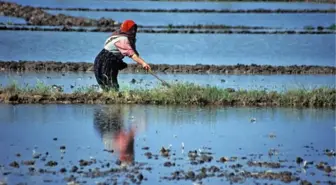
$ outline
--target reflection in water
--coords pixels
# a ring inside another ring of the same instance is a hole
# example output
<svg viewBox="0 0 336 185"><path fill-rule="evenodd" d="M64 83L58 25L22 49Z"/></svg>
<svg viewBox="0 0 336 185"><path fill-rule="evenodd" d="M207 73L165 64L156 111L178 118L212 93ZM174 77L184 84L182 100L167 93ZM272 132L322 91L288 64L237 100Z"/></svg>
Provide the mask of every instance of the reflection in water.
<svg viewBox="0 0 336 185"><path fill-rule="evenodd" d="M94 114L94 125L97 130L100 134L104 144L106 150L113 151L119 153L119 158L122 163L127 165L133 163L134 159L134 143L135 131L136 133L135 127L131 125L127 125L127 119L125 119L125 107L117 105L111 105L113 106L100 107L96 108Z"/></svg>
<svg viewBox="0 0 336 185"><path fill-rule="evenodd" d="M140 115L136 122L136 126L134 123L134 114L135 115L132 111L132 107L128 106L112 105L110 106L96 107L94 114L94 125L101 137L103 141L106 150L110 151L114 151L119 154L119 159L122 163L127 165L133 163L134 159L134 141L135 133L143 129L143 126L145 122L141 119L142 115ZM128 114L129 118L126 117Z"/></svg>

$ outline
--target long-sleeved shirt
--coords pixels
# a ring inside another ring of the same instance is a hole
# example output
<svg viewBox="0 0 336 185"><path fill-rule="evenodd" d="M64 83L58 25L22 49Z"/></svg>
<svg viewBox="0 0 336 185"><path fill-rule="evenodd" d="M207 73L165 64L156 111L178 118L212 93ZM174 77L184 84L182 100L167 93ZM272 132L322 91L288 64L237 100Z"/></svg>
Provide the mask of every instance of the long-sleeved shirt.
<svg viewBox="0 0 336 185"><path fill-rule="evenodd" d="M105 49L111 52L116 56L121 59L125 57L126 56L131 57L135 52L132 48L128 39L126 36L110 36L105 42L104 49Z"/></svg>

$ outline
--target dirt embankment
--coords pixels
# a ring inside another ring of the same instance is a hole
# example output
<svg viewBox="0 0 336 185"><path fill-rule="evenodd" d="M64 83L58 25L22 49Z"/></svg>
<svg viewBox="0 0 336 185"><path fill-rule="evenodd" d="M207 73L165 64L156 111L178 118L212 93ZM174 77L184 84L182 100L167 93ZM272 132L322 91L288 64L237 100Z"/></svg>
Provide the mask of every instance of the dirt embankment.
<svg viewBox="0 0 336 185"><path fill-rule="evenodd" d="M318 66L300 65L282 66L260 65L253 64L249 65L238 64L236 65L204 65L200 64L194 65L179 65L157 64L151 64L152 70L157 72L170 73L197 74L207 73L222 74L336 74L336 66ZM20 72L29 71L67 71L72 72L89 71L93 71L93 63L81 62L66 62L44 61L0 61L0 71L22 71ZM128 64L127 68L121 71L123 73L143 73L144 71L139 65L133 64Z"/></svg>
<svg viewBox="0 0 336 185"><path fill-rule="evenodd" d="M263 8L257 9L239 9L235 10L231 9L148 9L126 8L105 8L101 9L97 8L96 9L90 8L63 8L43 7L36 7L45 10L56 10L61 11L59 10L72 11L90 11L111 12L138 12L169 13L335 13L336 9L261 9Z"/></svg>
<svg viewBox="0 0 336 185"><path fill-rule="evenodd" d="M15 17L24 18L29 24L36 25L65 26L110 26L115 24L115 20L102 18L98 20L81 17L76 17L64 15L63 14L53 15L46 12L39 8L34 7L30 6L23 6L16 3L9 2L5 2L1 1L0 4L0 14L7 16L11 16Z"/></svg>
<svg viewBox="0 0 336 185"><path fill-rule="evenodd" d="M336 32L334 31L323 31L323 27L322 30L314 31L297 31L293 30L281 31L276 30L274 31L265 31L243 30L232 30L228 29L220 30L197 30L189 29L191 30L185 29L170 29L164 30L144 29L140 29L136 32L141 33L150 33L173 34L336 34ZM113 32L117 29L116 28L110 27L100 27L92 29L76 28L72 28L64 26L65 27L59 28L52 28L30 27L23 27L1 26L0 24L0 30L24 31L47 31L70 32Z"/></svg>
<svg viewBox="0 0 336 185"><path fill-rule="evenodd" d="M273 27L259 26L245 26L241 25L235 26L221 24L215 25L216 24L210 25L205 24L187 25L175 25L170 24L166 25L138 25L138 28L141 29L151 29L155 28L162 29L254 29L252 30L259 29L278 29ZM19 26L34 26L28 23L20 23L4 22L0 22L0 25ZM119 28L121 26L119 25L114 25L116 26L107 27L111 29ZM331 27L324 27L320 26L315 29L319 28L333 30Z"/></svg>

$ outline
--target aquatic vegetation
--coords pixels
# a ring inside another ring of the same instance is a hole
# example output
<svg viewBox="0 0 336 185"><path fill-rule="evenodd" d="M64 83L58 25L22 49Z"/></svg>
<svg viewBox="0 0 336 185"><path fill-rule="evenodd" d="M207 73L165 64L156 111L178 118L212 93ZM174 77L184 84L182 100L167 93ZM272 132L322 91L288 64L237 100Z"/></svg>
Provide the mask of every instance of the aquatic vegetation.
<svg viewBox="0 0 336 185"><path fill-rule="evenodd" d="M307 30L314 30L316 29L312 26L305 26L304 29Z"/></svg>
<svg viewBox="0 0 336 185"><path fill-rule="evenodd" d="M315 29L315 27L310 25L309 26L305 26L304 29L304 30L311 31L317 29L315 30L322 31L326 29L327 30L332 30L332 31L336 30L336 24L333 24L327 27L319 26L318 25Z"/></svg>
<svg viewBox="0 0 336 185"><path fill-rule="evenodd" d="M336 30L336 24L333 24L329 26L328 29L331 30Z"/></svg>
<svg viewBox="0 0 336 185"><path fill-rule="evenodd" d="M229 88L221 88L209 86L203 86L191 83L175 83L169 88L159 86L152 89L144 89L146 88L131 90L127 89L119 92L111 91L100 91L96 88L92 87L81 87L77 89L72 93L65 93L49 86L40 83L33 87L19 87L15 84L11 84L0 88L0 102L5 103L60 103L111 104L117 103L126 104L178 104L187 105L191 104L198 105L244 106L274 106L297 107L335 107L336 97L336 89L327 87L310 90L304 89L294 89L281 92L262 90L248 90L242 89L236 90Z"/></svg>

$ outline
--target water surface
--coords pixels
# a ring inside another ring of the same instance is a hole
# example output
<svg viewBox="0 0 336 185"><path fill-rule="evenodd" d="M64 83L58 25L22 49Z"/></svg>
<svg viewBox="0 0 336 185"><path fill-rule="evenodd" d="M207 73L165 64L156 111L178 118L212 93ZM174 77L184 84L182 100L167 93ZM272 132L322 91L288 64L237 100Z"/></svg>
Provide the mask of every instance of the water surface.
<svg viewBox="0 0 336 185"><path fill-rule="evenodd" d="M234 9L256 9L260 8L267 9L333 9L336 7L332 4L322 4L306 2L293 2L289 3L281 2L271 2L267 3L263 2L165 2L143 1L125 1L93 0L81 0L79 5L78 1L70 0L50 0L46 1L40 0L32 0L28 1L24 0L7 0L10 2L16 2L23 5L37 6L50 7L73 8L83 7L86 8L130 8L151 9L155 8L166 9Z"/></svg>
<svg viewBox="0 0 336 185"><path fill-rule="evenodd" d="M209 24L221 24L233 26L237 26L241 25L248 26L253 26L276 27L292 29L297 28L302 28L306 26L322 26L327 27L335 23L335 14L331 14L319 13L315 14L307 13L298 14L294 13L282 14L262 14L258 13L238 14L225 14L213 13L209 14L199 13L162 13L116 12L96 12L74 11L62 11L48 10L47 12L55 15L61 13L67 15L99 19L103 17L108 18L122 22L127 19L131 19L141 25L166 25L170 24L177 25L186 25Z"/></svg>
<svg viewBox="0 0 336 185"><path fill-rule="evenodd" d="M0 15L0 23L13 23L26 24L26 21L22 18L12 17L8 16L4 16Z"/></svg>
<svg viewBox="0 0 336 185"><path fill-rule="evenodd" d="M78 165L80 159L89 160L96 159L97 163L83 169L85 171L97 167L101 170L107 170L101 164L111 163L111 168L120 168L114 162L121 158L119 152L109 153L102 150L119 148L114 137L122 131L128 132L131 127L135 128L134 144L133 161L139 163L145 163L146 167L151 167L152 171L140 170L148 180L141 184L171 184L170 180L160 182L160 177L167 176L176 170L194 170L213 165L232 171L228 165L240 163L244 168L253 172L260 171L258 167L247 168L248 160L275 162L282 160L288 160L282 163L285 167L278 169L265 169L275 171L290 171L302 178L314 183L318 180L323 181L329 180L334 181L333 175L329 176L312 165L305 171L295 163L296 157L301 156L305 160L317 163L323 161L335 167L335 160L322 154L324 149L335 149L335 111L326 109L258 108L228 108L167 106L113 105L106 106L94 105L4 105L0 106L0 146L3 150L0 154L0 163L5 167L1 167L2 172L14 172L6 176L0 173L0 181L5 181L9 184L16 184L21 182L41 184L45 180L51 180L53 184L64 184L63 177L73 174L81 181L86 180L88 184L99 182L112 178L112 176L91 179L83 177L76 173L68 172L64 174L58 172L60 168L64 167L70 170L73 165ZM18 161L32 159L32 153L49 153L45 162L38 159L34 166L36 170L41 169L56 170L56 175L27 173L28 167L22 166L18 169L11 168L7 165L14 160ZM192 150L211 151L214 158L213 162L196 165L191 165L186 154ZM175 155L170 159L159 156L157 160L144 157L145 150L141 150L145 146L149 147L149 151L157 155L162 147L169 147ZM230 183L224 178L208 178L202 181L207 184ZM223 156L230 157L238 157L237 161L224 164L215 161ZM44 164L50 160L58 161L57 167L45 167ZM280 181L262 181L247 179L244 183L263 182L280 184ZM177 163L177 167L164 167L163 162L170 161ZM276 149L278 153L274 156L268 156L268 151ZM192 184L191 181L179 181L175 184ZM64 154L59 149L63 145L67 147ZM256 122L250 122L251 118L255 118ZM17 153L21 153L21 157L15 157ZM270 139L269 134L277 136ZM180 148L183 142L184 149ZM240 158L247 157L246 161ZM122 181L123 177L117 180ZM291 170L287 166L292 166ZM312 171L316 175L311 175ZM56 137L57 141L52 140Z"/></svg>
<svg viewBox="0 0 336 185"><path fill-rule="evenodd" d="M137 40L137 48L141 56L149 63L164 64L212 64L216 65L247 64L292 65L320 65L335 66L335 35L330 34L326 35L263 35L241 34L216 34L212 35L202 34L151 34L139 33ZM96 56L102 48L105 41L111 33L41 32L13 31L1 31L0 38L0 60L28 60L51 61L93 62ZM129 58L125 57L125 62L132 62Z"/></svg>
<svg viewBox="0 0 336 185"><path fill-rule="evenodd" d="M158 74L159 77L171 84L179 82L186 83L192 83L199 84L203 86L215 86L219 88L232 88L237 90L241 89L258 90L276 91L280 92L298 88L313 89L320 87L325 87L336 88L335 75L224 75L206 74L202 75L192 74ZM47 85L58 85L63 87L65 92L71 92L82 87L88 87L97 85L97 82L92 72L84 73L56 73L44 72L36 73L34 72L20 73L0 72L0 85L5 86L15 83L22 87L29 86L34 86L38 83L41 82ZM156 87L161 84L156 78L149 74L121 74L118 77L121 92L123 90L143 88L151 88ZM132 79L136 79L136 83L131 83Z"/></svg>

